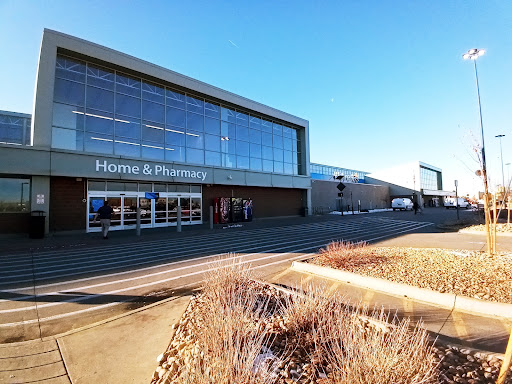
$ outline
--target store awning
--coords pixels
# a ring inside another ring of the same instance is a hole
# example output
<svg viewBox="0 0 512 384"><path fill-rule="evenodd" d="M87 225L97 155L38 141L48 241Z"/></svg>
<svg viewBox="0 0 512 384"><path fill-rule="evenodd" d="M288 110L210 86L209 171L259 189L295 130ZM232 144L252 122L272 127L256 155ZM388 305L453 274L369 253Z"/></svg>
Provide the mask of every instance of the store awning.
<svg viewBox="0 0 512 384"><path fill-rule="evenodd" d="M424 196L456 196L456 195L455 191L451 191L435 190L431 190L423 189L423 191L422 191Z"/></svg>

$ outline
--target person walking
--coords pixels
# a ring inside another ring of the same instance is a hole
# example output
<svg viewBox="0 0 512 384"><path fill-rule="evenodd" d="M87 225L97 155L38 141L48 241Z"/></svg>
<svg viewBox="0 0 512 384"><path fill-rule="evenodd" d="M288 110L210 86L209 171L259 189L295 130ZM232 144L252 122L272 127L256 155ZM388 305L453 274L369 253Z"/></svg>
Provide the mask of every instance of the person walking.
<svg viewBox="0 0 512 384"><path fill-rule="evenodd" d="M108 239L108 233L111 221L111 219L113 211L112 207L108 205L108 201L106 200L105 199L103 206L99 208L94 219L94 221L96 221L98 216L99 216L100 220L103 237L104 239Z"/></svg>
<svg viewBox="0 0 512 384"><path fill-rule="evenodd" d="M418 210L419 206L417 201L414 201L413 206L415 216L416 215Z"/></svg>

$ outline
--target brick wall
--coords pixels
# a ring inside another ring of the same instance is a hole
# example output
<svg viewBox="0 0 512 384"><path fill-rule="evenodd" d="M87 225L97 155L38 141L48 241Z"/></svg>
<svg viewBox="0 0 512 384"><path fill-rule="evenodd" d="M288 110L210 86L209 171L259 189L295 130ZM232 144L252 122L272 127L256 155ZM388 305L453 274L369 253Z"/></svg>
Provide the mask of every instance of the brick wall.
<svg viewBox="0 0 512 384"><path fill-rule="evenodd" d="M86 193L84 187L87 180L78 181L74 178L62 177L52 177L50 181L50 214L49 221L50 231L57 231L85 229L86 211L86 203L82 203L82 199L86 198Z"/></svg>
<svg viewBox="0 0 512 384"><path fill-rule="evenodd" d="M220 197L235 197L253 200L253 217L256 218L299 215L304 204L302 200L303 191L298 189L276 188L253 187L218 185L211 186L203 186L203 221L209 221L209 206L213 204L213 199Z"/></svg>

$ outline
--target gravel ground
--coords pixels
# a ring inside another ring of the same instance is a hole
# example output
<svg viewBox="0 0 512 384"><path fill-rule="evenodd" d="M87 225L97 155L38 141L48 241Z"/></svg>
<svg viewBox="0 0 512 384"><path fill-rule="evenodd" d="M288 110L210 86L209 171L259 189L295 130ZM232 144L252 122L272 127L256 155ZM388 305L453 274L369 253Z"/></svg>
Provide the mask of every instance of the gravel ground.
<svg viewBox="0 0 512 384"><path fill-rule="evenodd" d="M508 224L504 223L506 224L497 224L496 227L496 232L501 233L507 233L512 234L512 224ZM464 228L460 230L460 232L471 231L479 231L484 232L485 230L485 225L481 224L479 225L475 225Z"/></svg>
<svg viewBox="0 0 512 384"><path fill-rule="evenodd" d="M438 342L433 349L435 360L438 366L437 371L438 383L444 384L461 383L467 384L492 383L496 381L502 363L498 356L479 351L444 345ZM201 295L192 299L189 306L179 322L173 326L175 332L167 349L157 357L157 368L152 376L151 384L170 384L182 382L183 368L189 364L199 349L194 334L195 312L201 304ZM329 365L319 370L314 368L316 363L309 358L307 353L299 347L287 359L275 365L275 384L337 384L331 378ZM272 359L272 351L276 352L295 342L296 335L291 335L286 332L286 325L280 316L269 318L268 325L277 334L271 349L262 350L262 356ZM512 384L512 367L505 382L505 384ZM279 298L279 292L268 286L267 290Z"/></svg>
<svg viewBox="0 0 512 384"><path fill-rule="evenodd" d="M434 248L425 249L413 248L360 246L349 249L345 246L333 246L326 249L317 257L309 261L320 265L340 269L367 276L385 279L396 282L433 290L443 293L450 293L485 300L512 304L512 253L500 253L494 256L489 256L483 252L469 251L456 251Z"/></svg>

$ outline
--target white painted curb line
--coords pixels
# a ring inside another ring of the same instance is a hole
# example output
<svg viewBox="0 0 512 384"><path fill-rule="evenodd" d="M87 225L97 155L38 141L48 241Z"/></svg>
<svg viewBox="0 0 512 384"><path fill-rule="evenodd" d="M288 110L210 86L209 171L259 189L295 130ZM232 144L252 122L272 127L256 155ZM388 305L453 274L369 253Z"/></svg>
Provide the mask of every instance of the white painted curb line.
<svg viewBox="0 0 512 384"><path fill-rule="evenodd" d="M503 318L512 319L512 304L500 303L480 300L448 293L441 293L427 289L415 287L378 278L364 276L349 272L298 261L293 261L291 269L300 272L310 273L352 284L389 294L406 297L428 303L445 307L451 309L461 310L485 316L494 316Z"/></svg>

